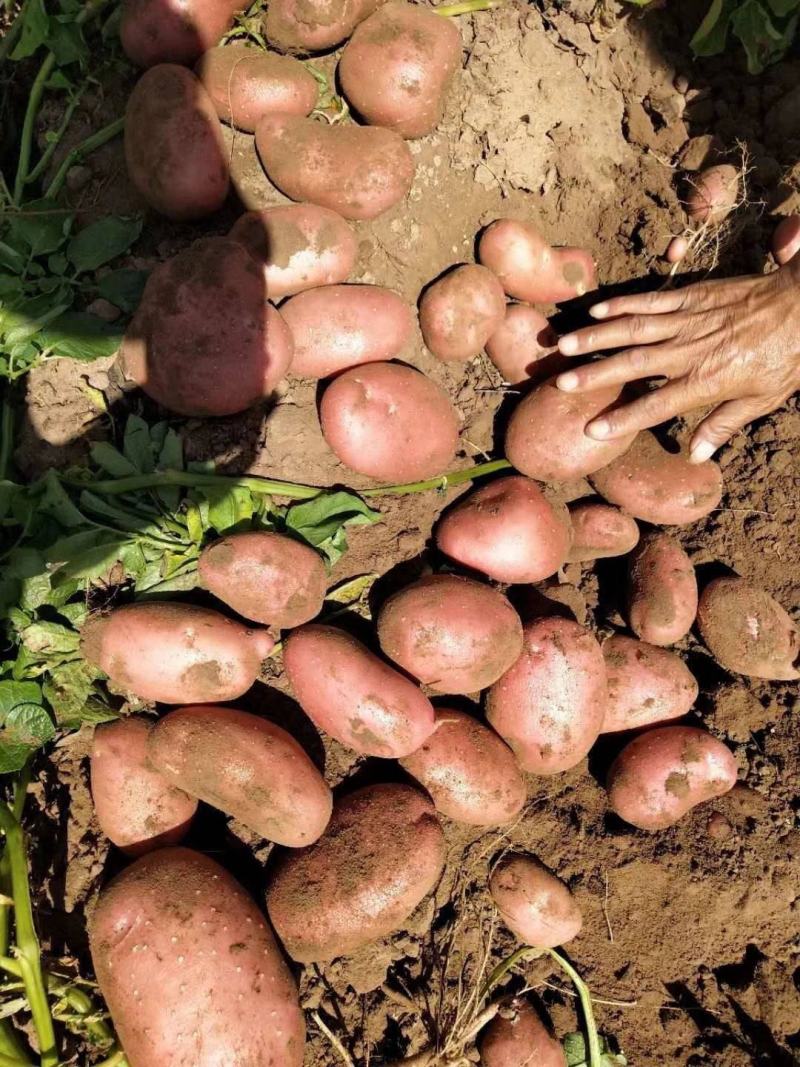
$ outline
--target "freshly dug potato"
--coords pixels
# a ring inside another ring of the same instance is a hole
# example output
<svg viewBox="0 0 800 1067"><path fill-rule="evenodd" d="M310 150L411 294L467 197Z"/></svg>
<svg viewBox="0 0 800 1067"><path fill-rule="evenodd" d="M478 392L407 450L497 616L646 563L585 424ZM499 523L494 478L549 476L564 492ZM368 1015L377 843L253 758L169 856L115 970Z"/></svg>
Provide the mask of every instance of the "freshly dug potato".
<svg viewBox="0 0 800 1067"><path fill-rule="evenodd" d="M406 756L424 743L434 729L434 709L420 689L403 675L391 668L345 631L327 625L308 625L292 632L287 639L284 650L284 666L295 697L316 726L343 744L363 754L387 758Z"/></svg>
<svg viewBox="0 0 800 1067"><path fill-rule="evenodd" d="M263 661L273 648L274 641L267 631L249 629L211 609L177 602L153 601L122 606L105 615L94 615L84 626L81 633L81 651L87 661L104 671L117 689L131 693L143 700L170 703L214 703L238 698L248 690L257 678Z"/></svg>
<svg viewBox="0 0 800 1067"><path fill-rule="evenodd" d="M301 62L293 58L269 53L259 48L239 43L209 49L198 61L195 71L210 97L220 119L252 134L261 119L270 114L281 113L302 116L309 115L316 105L319 92L317 81Z"/></svg>
<svg viewBox="0 0 800 1067"><path fill-rule="evenodd" d="M302 1067L306 1032L296 987L273 935L256 905L225 869L203 854L177 847L157 851L132 864L102 892L89 924L90 947L97 979L130 1067L218 1067L251 1064Z"/></svg>
<svg viewBox="0 0 800 1067"><path fill-rule="evenodd" d="M492 587L456 575L435 575L420 579L391 596L382 606L378 619L378 634L381 647L387 656L423 683L442 693L457 694L475 693L491 685L516 661L522 646L522 626L518 616L507 599Z"/></svg>
<svg viewBox="0 0 800 1067"><path fill-rule="evenodd" d="M700 597L697 623L702 637L717 662L727 670L753 677L771 680L793 680L800 677L800 630L791 617L777 601L764 590L756 588L737 575L714 580L706 586Z"/></svg>
<svg viewBox="0 0 800 1067"><path fill-rule="evenodd" d="M672 264L681 262L686 256L689 250L688 239L682 236L672 238L666 250L665 257L667 261Z"/></svg>
<svg viewBox="0 0 800 1067"><path fill-rule="evenodd" d="M264 34L271 45L285 52L307 53L325 51L333 48L349 37L358 23L373 12L382 0L270 0L264 20Z"/></svg>
<svg viewBox="0 0 800 1067"><path fill-rule="evenodd" d="M623 635L612 635L602 646L606 668L608 691L607 708L601 731L607 733L640 728L680 717L688 713L698 696L699 688L696 679L680 657L669 651Z"/></svg>
<svg viewBox="0 0 800 1067"><path fill-rule="evenodd" d="M351 105L368 124L395 130L406 138L419 138L431 133L441 120L447 90L454 73L461 65L461 35L454 21L437 15L429 8L397 0L391 0L381 6L358 26L343 51L338 68L338 76L345 96Z"/></svg>
<svg viewBox="0 0 800 1067"><path fill-rule="evenodd" d="M567 560L571 562L581 562L624 555L632 551L638 543L640 535L638 526L632 518L616 508L604 504L579 502L569 510L572 532L572 541Z"/></svg>
<svg viewBox="0 0 800 1067"><path fill-rule="evenodd" d="M293 201L308 201L335 211L347 219L373 219L401 201L407 194L413 181L415 166L407 145L397 133L376 127L363 127L355 125L330 125L307 118L283 115L265 117L256 127L256 145L263 166L271 182Z"/></svg>
<svg viewBox="0 0 800 1067"><path fill-rule="evenodd" d="M697 613L698 595L696 575L691 561L679 542L668 534L652 533L644 537L630 559L628 577L628 619L632 630L640 639L654 645L664 646L677 642L689 632Z"/></svg>
<svg viewBox="0 0 800 1067"><path fill-rule="evenodd" d="M367 363L389 361L398 355L411 338L413 327L412 309L399 295L389 289L374 285L330 285L306 291L292 298L282 306L281 312L293 336L294 346L292 373L297 376L315 379L325 378L349 368Z"/></svg>
<svg viewBox="0 0 800 1067"><path fill-rule="evenodd" d="M498 1013L480 1034L479 1045L481 1067L567 1067L567 1059L561 1043L554 1037L537 1012L527 1000L517 997L502 1005Z"/></svg>
<svg viewBox="0 0 800 1067"><path fill-rule="evenodd" d="M452 709L437 709L434 731L419 749L400 761L404 769L422 785L432 798L437 811L456 821L478 826L499 825L510 821L518 815L525 803L526 789L523 777L511 751L493 732L470 716Z"/></svg>
<svg viewBox="0 0 800 1067"><path fill-rule="evenodd" d="M298 626L314 618L321 610L327 589L327 574L321 556L310 547L284 535L266 531L254 531L229 535L207 546L200 555L198 569L201 585L244 618L282 629Z"/></svg>
<svg viewBox="0 0 800 1067"><path fill-rule="evenodd" d="M147 760L147 743L152 725L144 718L130 717L99 726L95 731L91 756L91 791L97 818L103 833L118 847L130 855L137 856L160 847L178 844L188 830L197 808L197 801L167 781Z"/></svg>
<svg viewBox="0 0 800 1067"><path fill-rule="evenodd" d="M415 481L441 474L452 464L458 443L459 428L456 414L445 391L418 371L405 366L387 363L376 363L353 368L337 377L326 389L320 405L320 421L323 434L329 446L344 465L357 472L385 482Z"/></svg>
<svg viewBox="0 0 800 1067"><path fill-rule="evenodd" d="M613 386L578 394L567 393L557 388L549 379L537 386L520 401L510 418L505 439L505 452L512 465L524 474L542 481L574 481L600 469L627 451L636 435L632 434L612 440L598 441L585 434L585 428L588 423L615 404L620 394L620 388Z"/></svg>
<svg viewBox="0 0 800 1067"><path fill-rule="evenodd" d="M784 218L779 222L774 231L771 243L771 249L777 263L782 266L789 262L800 250L800 215L793 215Z"/></svg>
<svg viewBox="0 0 800 1067"><path fill-rule="evenodd" d="M172 64L160 64L147 71L136 84L128 99L125 115L124 147L127 170L132 183L151 207L169 218L180 221L198 219L217 211L226 200L229 188L229 175L220 123L212 101L198 79L186 68Z"/></svg>
<svg viewBox="0 0 800 1067"><path fill-rule="evenodd" d="M486 353L508 384L517 384L540 381L557 373L565 366L565 358L558 354L552 329L546 317L533 308L522 304L511 304L506 307L504 320L488 339L485 344Z"/></svg>
<svg viewBox="0 0 800 1067"><path fill-rule="evenodd" d="M425 344L433 354L443 361L466 361L476 356L503 322L505 314L505 300L502 289L494 275L484 267L468 264L456 268L434 283L423 293L419 306L419 320Z"/></svg>
<svg viewBox="0 0 800 1067"><path fill-rule="evenodd" d="M175 709L161 719L150 735L148 750L151 763L172 784L235 818L263 838L291 847L301 847L315 842L326 829L332 809L332 795L321 775L304 750L285 730L258 716L227 707L196 705Z"/></svg>
<svg viewBox="0 0 800 1067"><path fill-rule="evenodd" d="M416 789L394 783L364 787L337 801L327 832L313 847L283 856L266 893L270 919L289 956L302 963L332 960L398 930L439 879L445 862L445 840L431 802Z"/></svg>
<svg viewBox="0 0 800 1067"><path fill-rule="evenodd" d="M269 396L290 367L292 352L291 333L277 310L267 303L262 271L241 245L227 238L214 237L201 240L155 268L148 279L141 303L128 328L119 353L124 373L152 398L177 414L200 417L230 415L246 410Z"/></svg>
<svg viewBox="0 0 800 1067"><path fill-rule="evenodd" d="M511 855L500 861L492 872L489 881L491 895L503 921L523 944L544 948L553 948L573 939L581 931L582 915L567 886L533 856Z"/></svg>
<svg viewBox="0 0 800 1067"><path fill-rule="evenodd" d="M692 177L689 191L686 197L686 210L689 218L696 222L718 224L724 221L735 207L740 197L740 174L736 168L727 164L711 166Z"/></svg>
<svg viewBox="0 0 800 1067"><path fill-rule="evenodd" d="M523 769L536 774L550 775L571 769L584 759L600 733L607 708L607 688L605 664L600 646L588 630L568 618L548 617L533 621L524 627L522 652L513 664L490 689L486 703L488 721L512 749Z"/></svg>
<svg viewBox="0 0 800 1067"><path fill-rule="evenodd" d="M587 250L572 248L555 249L551 247L541 233L531 223L510 219L500 219L491 224L480 237L478 254L480 262L497 275L507 295L527 303L557 303L581 296L597 287L597 277L593 258Z"/></svg>
<svg viewBox="0 0 800 1067"><path fill-rule="evenodd" d="M565 563L570 543L569 521L546 498L536 483L522 476L508 476L500 479L471 493L444 514L436 533L436 544L443 553L463 565L482 572L497 581L512 584L537 582L555 573Z"/></svg>
<svg viewBox="0 0 800 1067"><path fill-rule="evenodd" d="M693 807L727 792L736 784L737 769L734 757L723 743L704 731L692 727L673 725L649 730L633 739L621 752L610 768L606 785L611 808L621 819L643 830L659 830L671 826Z"/></svg>
<svg viewBox="0 0 800 1067"><path fill-rule="evenodd" d="M119 35L124 52L133 63L141 67L150 67L161 63L191 64L204 52L213 47L232 26L235 14L245 6L243 0L123 0Z"/></svg>

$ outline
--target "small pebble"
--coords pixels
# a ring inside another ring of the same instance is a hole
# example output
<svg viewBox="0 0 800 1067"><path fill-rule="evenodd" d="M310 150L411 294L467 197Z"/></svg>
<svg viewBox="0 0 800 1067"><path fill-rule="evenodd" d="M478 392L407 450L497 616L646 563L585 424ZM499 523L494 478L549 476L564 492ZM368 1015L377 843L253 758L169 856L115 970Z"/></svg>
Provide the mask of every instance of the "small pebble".
<svg viewBox="0 0 800 1067"><path fill-rule="evenodd" d="M713 812L708 819L707 830L708 836L717 841L724 841L730 838L733 832L733 827L727 818L719 812Z"/></svg>
<svg viewBox="0 0 800 1067"><path fill-rule="evenodd" d="M87 382L89 386L102 392L109 388L110 380L108 373L104 371L97 371L87 376Z"/></svg>
<svg viewBox="0 0 800 1067"><path fill-rule="evenodd" d="M684 75L677 75L674 81L674 87L679 94L685 95L689 88L689 79Z"/></svg>
<svg viewBox="0 0 800 1067"><path fill-rule="evenodd" d="M77 165L70 168L66 177L66 184L68 189L73 192L77 192L86 187L93 177L91 169L83 165Z"/></svg>
<svg viewBox="0 0 800 1067"><path fill-rule="evenodd" d="M87 311L94 316L108 323L113 323L119 318L121 313L120 309L104 298L97 298L87 306Z"/></svg>

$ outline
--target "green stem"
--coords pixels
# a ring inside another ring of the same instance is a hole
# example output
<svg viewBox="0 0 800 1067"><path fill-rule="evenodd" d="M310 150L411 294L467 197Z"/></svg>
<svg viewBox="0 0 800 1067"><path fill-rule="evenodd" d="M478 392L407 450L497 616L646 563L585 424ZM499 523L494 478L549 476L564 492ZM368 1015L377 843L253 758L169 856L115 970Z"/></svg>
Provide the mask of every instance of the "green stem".
<svg viewBox="0 0 800 1067"><path fill-rule="evenodd" d="M30 1067L30 1058L9 1019L0 1020L0 1054L8 1058L10 1062L18 1063ZM12 812L17 821L20 819L30 779L30 764L28 762L17 777L12 805ZM3 906L0 910L0 954L7 954L10 942L10 906ZM0 892L10 898L12 892L8 854L6 850L0 859Z"/></svg>
<svg viewBox="0 0 800 1067"><path fill-rule="evenodd" d="M41 66L31 88L23 124L22 134L13 194L14 204L20 207L29 167L35 122L41 102L45 85L55 65L56 60L54 53L48 53Z"/></svg>
<svg viewBox="0 0 800 1067"><path fill-rule="evenodd" d="M0 1051L0 1067L31 1067L30 1061L20 1059L12 1055L8 1055Z"/></svg>
<svg viewBox="0 0 800 1067"><path fill-rule="evenodd" d="M45 199L55 199L63 187L69 169L92 152L118 135L124 129L124 118L119 118L87 138L72 149L63 160L56 174L45 193Z"/></svg>
<svg viewBox="0 0 800 1067"><path fill-rule="evenodd" d="M433 12L443 17L451 17L480 11L493 9L501 6L504 0L460 0L462 1L431 8Z"/></svg>
<svg viewBox="0 0 800 1067"><path fill-rule="evenodd" d="M86 89L86 83L73 95L66 108L60 125L35 167L26 175L25 184L30 184L36 181L43 174L58 146L61 142L68 127L72 117Z"/></svg>
<svg viewBox="0 0 800 1067"><path fill-rule="evenodd" d="M452 487L468 483L478 478L511 468L509 461L503 459L488 462L426 480L422 481L386 486L358 491L361 496L366 498L384 495L402 495L433 490L444 491Z"/></svg>
<svg viewBox="0 0 800 1067"><path fill-rule="evenodd" d="M588 1061L589 1067L602 1067L602 1054L599 1037L593 1010L592 999L589 988L569 961L554 949L550 948L544 951L558 964L571 980L574 985L580 1001L584 1017L584 1021L588 1042Z"/></svg>
<svg viewBox="0 0 800 1067"><path fill-rule="evenodd" d="M479 1003L483 1003L502 980L517 964L541 956L542 950L528 946L524 946L513 953L507 958L499 963L489 976L480 992Z"/></svg>
<svg viewBox="0 0 800 1067"><path fill-rule="evenodd" d="M127 1067L127 1063L128 1063L122 1050L118 1050L110 1056L99 1063L95 1064L95 1067Z"/></svg>

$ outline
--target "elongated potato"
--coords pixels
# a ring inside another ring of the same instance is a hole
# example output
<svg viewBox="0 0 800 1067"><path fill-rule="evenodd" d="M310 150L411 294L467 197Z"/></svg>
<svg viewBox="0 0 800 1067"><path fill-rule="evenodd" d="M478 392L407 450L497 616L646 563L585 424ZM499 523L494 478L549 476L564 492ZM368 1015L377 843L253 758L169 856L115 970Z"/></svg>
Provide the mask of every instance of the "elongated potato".
<svg viewBox="0 0 800 1067"><path fill-rule="evenodd" d="M698 696L699 688L696 679L680 657L664 649L621 635L612 635L602 646L606 669L608 689L607 709L602 727L603 733L635 729L656 724L683 716L690 710Z"/></svg>
<svg viewBox="0 0 800 1067"><path fill-rule="evenodd" d="M638 525L632 518L616 508L604 504L579 502L569 510L572 533L571 546L567 557L569 562L581 562L629 554L636 546L640 536Z"/></svg>
<svg viewBox="0 0 800 1067"><path fill-rule="evenodd" d="M243 0L124 0L119 33L124 52L132 62L141 67L151 67L160 63L191 64L204 52L213 47L232 26L235 14L245 5Z"/></svg>
<svg viewBox="0 0 800 1067"><path fill-rule="evenodd" d="M481 1067L538 1067L567 1067L567 1060L562 1045L553 1035L529 1002L521 998L514 998L501 1006L498 1013L481 1033L479 1043Z"/></svg>
<svg viewBox="0 0 800 1067"><path fill-rule="evenodd" d="M555 346L555 338L548 320L538 310L523 304L507 305L503 321L487 340L485 346L486 353L508 384L541 381L563 370L567 359L561 356Z"/></svg>
<svg viewBox="0 0 800 1067"><path fill-rule="evenodd" d="M306 53L326 51L336 46L350 36L358 23L373 12L382 0L269 0L264 21L264 33L269 43L284 52Z"/></svg>
<svg viewBox="0 0 800 1067"><path fill-rule="evenodd" d="M628 617L631 628L640 639L654 645L670 645L684 637L690 630L697 612L698 592L695 571L690 559L676 539L665 533L653 533L645 536L630 558L628 577Z"/></svg>
<svg viewBox="0 0 800 1067"><path fill-rule="evenodd" d="M391 596L382 606L378 619L378 633L381 646L386 655L423 683L440 692L454 694L475 693L492 684L515 662L522 646L522 627L518 616L507 599L496 590L473 580L452 575L435 575L420 579Z"/></svg>
<svg viewBox="0 0 800 1067"><path fill-rule="evenodd" d="M288 637L284 651L284 666L293 691L303 709L318 727L345 745L363 754L387 758L406 756L424 743L434 729L434 711L430 702L415 684L391 668L345 631L326 625L309 625L294 631Z"/></svg>
<svg viewBox="0 0 800 1067"><path fill-rule="evenodd" d="M569 300L582 295L597 287L597 276L593 258L587 250L574 248L553 249L532 223L510 219L500 219L491 224L483 233L479 242L479 261L497 275L506 293L513 298L530 303L556 303Z"/></svg>
<svg viewBox="0 0 800 1067"><path fill-rule="evenodd" d="M580 932L582 925L581 912L567 886L534 857L512 854L499 862L492 872L489 882L491 895L505 924L525 944L542 948L555 947L573 939Z"/></svg>
<svg viewBox="0 0 800 1067"><path fill-rule="evenodd" d="M96 976L130 1067L217 1067L250 1064L302 1067L306 1032L295 985L273 936L257 906L224 868L200 853L178 848L158 850L128 867L101 894L89 926L90 945Z"/></svg>
<svg viewBox="0 0 800 1067"><path fill-rule="evenodd" d="M266 894L270 920L289 955L299 962L325 961L349 953L400 928L407 918L438 881L445 862L445 839L430 801L415 789L402 785L371 785L337 800L327 833L311 848L282 857Z"/></svg>
<svg viewBox="0 0 800 1067"><path fill-rule="evenodd" d="M443 361L466 361L477 355L483 348L489 338L502 324L505 313L505 301L502 289L494 275L484 267L467 263L456 268L434 283L423 293L419 307L419 321L425 344L433 354Z"/></svg>

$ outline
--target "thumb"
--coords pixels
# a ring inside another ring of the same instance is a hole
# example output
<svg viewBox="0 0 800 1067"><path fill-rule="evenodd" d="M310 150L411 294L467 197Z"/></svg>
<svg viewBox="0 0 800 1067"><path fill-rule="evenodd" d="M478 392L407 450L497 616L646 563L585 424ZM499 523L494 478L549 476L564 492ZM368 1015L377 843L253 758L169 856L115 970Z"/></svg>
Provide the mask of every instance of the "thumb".
<svg viewBox="0 0 800 1067"><path fill-rule="evenodd" d="M726 401L713 410L710 415L700 423L693 436L690 445L690 462L699 463L707 460L738 431L759 415L761 411L755 402L749 399Z"/></svg>

